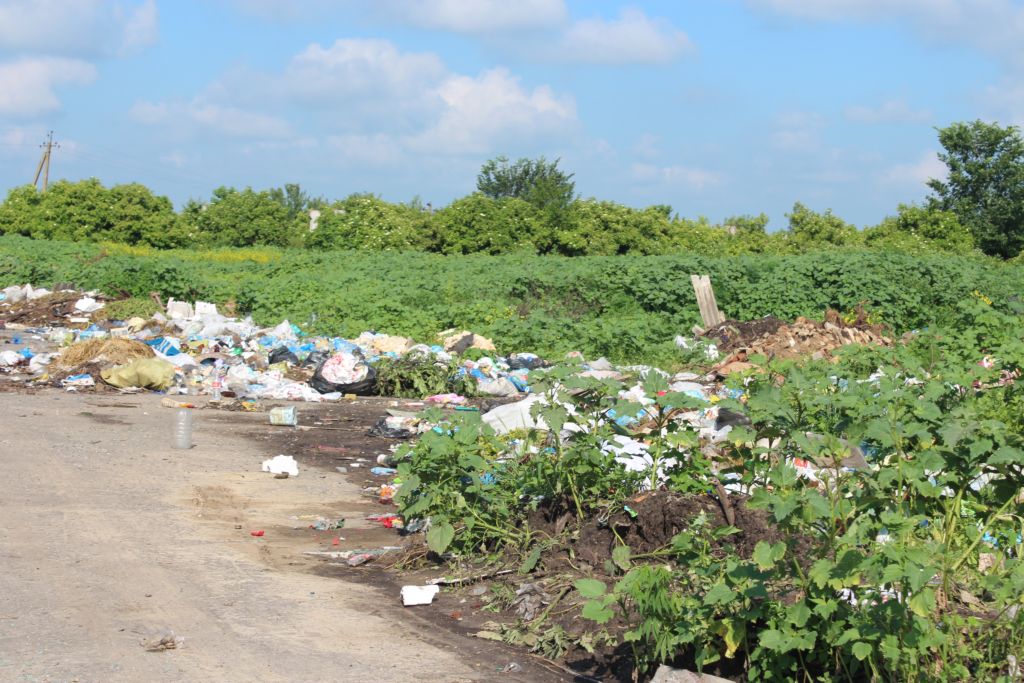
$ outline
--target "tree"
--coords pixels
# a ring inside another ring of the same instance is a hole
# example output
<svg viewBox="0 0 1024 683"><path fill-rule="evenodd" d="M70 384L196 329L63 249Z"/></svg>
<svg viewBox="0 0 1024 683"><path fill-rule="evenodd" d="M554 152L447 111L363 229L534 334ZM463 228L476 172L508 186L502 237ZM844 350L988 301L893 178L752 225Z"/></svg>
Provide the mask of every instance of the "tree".
<svg viewBox="0 0 1024 683"><path fill-rule="evenodd" d="M286 183L283 188L273 188L267 191L272 198L287 209L289 220L293 220L302 214L303 220L308 220L308 210L315 208L322 208L327 203L324 199L311 197L296 183Z"/></svg>
<svg viewBox="0 0 1024 683"><path fill-rule="evenodd" d="M287 246L297 235L296 221L289 219L288 209L267 191L256 192L250 188L240 191L234 188L220 187L214 191L211 200L207 205L189 201L183 212L183 217L189 226L194 226L210 243L235 247L253 246L257 244Z"/></svg>
<svg viewBox="0 0 1024 683"><path fill-rule="evenodd" d="M526 201L514 197L490 198L478 192L456 200L433 215L432 223L436 232L439 250L447 254L466 254L477 253L500 254L516 252L536 253L550 233L542 213Z"/></svg>
<svg viewBox="0 0 1024 683"><path fill-rule="evenodd" d="M419 209L405 204L392 204L370 193L362 194L356 193L323 209L316 230L306 236L306 246L318 249L342 249L397 250L403 251L426 250L432 246L429 222L431 217Z"/></svg>
<svg viewBox="0 0 1024 683"><path fill-rule="evenodd" d="M180 231L178 219L169 198L155 195L143 185L134 183L105 188L98 179L92 178L75 182L61 180L52 184L46 192L38 192L30 185L12 189L0 210L0 232L23 234L34 238L96 242L105 241L161 247L188 246L187 237Z"/></svg>
<svg viewBox="0 0 1024 683"><path fill-rule="evenodd" d="M964 254L971 252L975 246L971 232L962 225L955 214L935 208L900 204L897 215L885 218L879 225L865 230L865 241L868 246L878 248L895 249L909 252L928 251L935 251Z"/></svg>
<svg viewBox="0 0 1024 683"><path fill-rule="evenodd" d="M485 162L477 178L477 188L480 193L492 199L515 198L525 200L537 208L544 210L563 210L571 204L575 196L575 185L572 179L574 174L567 174L558 168L559 159L549 163L544 157L534 160L522 158L511 164L506 156L500 156Z"/></svg>
<svg viewBox="0 0 1024 683"><path fill-rule="evenodd" d="M812 249L833 246L843 246L857 244L862 238L856 227L847 223L828 209L821 215L797 201L788 217L789 222L788 235L793 244L801 249Z"/></svg>
<svg viewBox="0 0 1024 683"><path fill-rule="evenodd" d="M939 140L945 152L937 156L948 168L947 180L932 179L927 184L935 194L929 198L929 207L952 212L970 232L984 253L1008 258L1018 255L1024 247L1024 140L1015 126L1003 127L978 120L971 122L958 122L939 130Z"/></svg>

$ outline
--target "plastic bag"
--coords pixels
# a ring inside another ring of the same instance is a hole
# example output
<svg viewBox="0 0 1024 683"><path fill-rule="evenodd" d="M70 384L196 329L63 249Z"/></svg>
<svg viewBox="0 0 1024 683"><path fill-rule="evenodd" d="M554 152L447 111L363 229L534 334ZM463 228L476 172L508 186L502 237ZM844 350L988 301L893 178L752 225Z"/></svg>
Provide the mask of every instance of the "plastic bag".
<svg viewBox="0 0 1024 683"><path fill-rule="evenodd" d="M298 365L299 361L296 355L285 346L283 345L273 350L269 355L268 363L272 365L281 362L285 362L292 365Z"/></svg>
<svg viewBox="0 0 1024 683"><path fill-rule="evenodd" d="M525 353L514 354L508 358L508 364L510 369L515 370L525 369L529 370L533 370L545 367L548 365L546 361L533 354Z"/></svg>
<svg viewBox="0 0 1024 683"><path fill-rule="evenodd" d="M376 370L365 363L360 356L345 351L332 356L320 364L309 381L309 385L322 394L337 392L344 394L367 395L373 394L376 386Z"/></svg>
<svg viewBox="0 0 1024 683"><path fill-rule="evenodd" d="M379 420L375 425L368 430L367 435L372 436L394 439L407 439L415 436L415 432L409 429L403 427L395 426L393 422L389 423L389 419L385 417Z"/></svg>
<svg viewBox="0 0 1024 683"><path fill-rule="evenodd" d="M302 367L315 367L320 365L330 357L330 353L323 351L312 351L302 363Z"/></svg>

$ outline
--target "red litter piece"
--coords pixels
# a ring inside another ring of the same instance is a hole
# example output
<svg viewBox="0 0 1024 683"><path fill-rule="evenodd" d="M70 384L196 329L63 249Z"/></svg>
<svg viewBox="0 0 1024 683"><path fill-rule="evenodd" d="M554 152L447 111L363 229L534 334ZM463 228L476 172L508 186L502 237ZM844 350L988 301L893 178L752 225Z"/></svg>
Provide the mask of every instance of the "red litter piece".
<svg viewBox="0 0 1024 683"><path fill-rule="evenodd" d="M261 537L264 536L264 530L260 529L262 530L255 530L250 532L251 536L257 537Z"/></svg>

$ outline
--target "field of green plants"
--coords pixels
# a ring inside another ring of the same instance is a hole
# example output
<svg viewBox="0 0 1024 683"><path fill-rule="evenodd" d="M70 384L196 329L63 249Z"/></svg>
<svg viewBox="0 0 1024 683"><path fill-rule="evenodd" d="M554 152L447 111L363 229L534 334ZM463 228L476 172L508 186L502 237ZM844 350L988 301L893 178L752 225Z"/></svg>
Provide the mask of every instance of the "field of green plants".
<svg viewBox="0 0 1024 683"><path fill-rule="evenodd" d="M846 313L862 302L878 321L890 325L897 334L955 320L958 305L977 289L993 300L1001 311L1015 312L1024 277L1021 266L980 256L913 255L855 250L835 250L792 255L720 257L677 256L561 257L471 255L455 257L424 253L316 252L300 249L157 250L148 248L53 241L0 236L0 281L6 284L29 282L40 287L65 282L129 300L112 306L111 315L151 312L150 291L169 297L228 303L268 326L286 318L312 332L354 336L368 329L426 339L449 327L466 328L494 339L502 352L530 351L557 358L572 350L621 361L654 361L669 365L677 358L672 339L701 321L689 279L692 273L710 274L721 310L734 319L751 320L768 314L790 319L800 315L818 318L830 307Z"/></svg>

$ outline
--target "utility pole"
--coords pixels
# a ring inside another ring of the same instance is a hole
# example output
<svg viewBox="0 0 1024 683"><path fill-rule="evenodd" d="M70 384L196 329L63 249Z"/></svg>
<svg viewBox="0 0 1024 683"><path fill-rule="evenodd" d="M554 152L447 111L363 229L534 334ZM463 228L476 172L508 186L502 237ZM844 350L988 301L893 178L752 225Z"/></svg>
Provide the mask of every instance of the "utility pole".
<svg viewBox="0 0 1024 683"><path fill-rule="evenodd" d="M51 155L52 149L61 147L58 143L54 143L53 138L53 131L49 131L47 139L40 147L44 150L37 169L33 183L37 187L42 173L42 185L41 189L44 193L47 190Z"/></svg>

